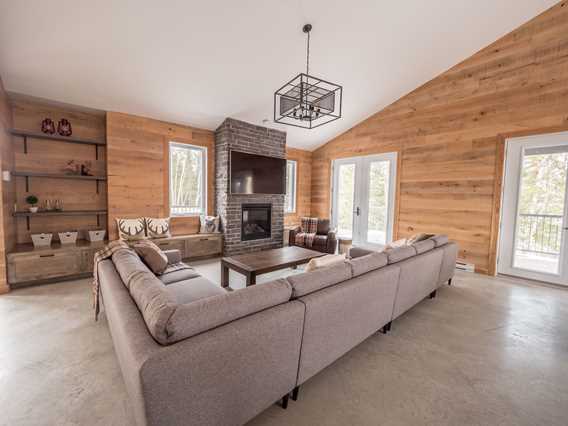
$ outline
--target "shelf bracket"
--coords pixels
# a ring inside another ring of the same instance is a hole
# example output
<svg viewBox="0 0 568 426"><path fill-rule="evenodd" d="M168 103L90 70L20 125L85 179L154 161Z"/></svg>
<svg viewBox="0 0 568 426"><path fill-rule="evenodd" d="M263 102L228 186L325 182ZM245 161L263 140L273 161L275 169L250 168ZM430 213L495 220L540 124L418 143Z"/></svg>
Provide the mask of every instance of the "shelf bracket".
<svg viewBox="0 0 568 426"><path fill-rule="evenodd" d="M24 135L23 137L24 149L24 154L27 154L28 153L27 142L27 136Z"/></svg>
<svg viewBox="0 0 568 426"><path fill-rule="evenodd" d="M25 187L26 192L29 192L29 176L25 176Z"/></svg>
<svg viewBox="0 0 568 426"><path fill-rule="evenodd" d="M97 227L100 227L100 215L98 214L96 215L97 219Z"/></svg>
<svg viewBox="0 0 568 426"><path fill-rule="evenodd" d="M26 216L26 223L27 229L29 232L30 228L30 217L28 216Z"/></svg>
<svg viewBox="0 0 568 426"><path fill-rule="evenodd" d="M96 194L99 194L99 181L97 178L96 183Z"/></svg>
<svg viewBox="0 0 568 426"><path fill-rule="evenodd" d="M98 147L98 145L94 145L95 147L95 160L99 160Z"/></svg>

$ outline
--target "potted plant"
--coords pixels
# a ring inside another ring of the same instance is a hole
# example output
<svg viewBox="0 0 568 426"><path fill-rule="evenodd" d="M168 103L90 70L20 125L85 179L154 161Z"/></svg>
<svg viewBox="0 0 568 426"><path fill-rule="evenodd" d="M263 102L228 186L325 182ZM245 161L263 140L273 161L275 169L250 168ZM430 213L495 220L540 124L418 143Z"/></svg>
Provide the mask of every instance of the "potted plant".
<svg viewBox="0 0 568 426"><path fill-rule="evenodd" d="M29 210L30 212L35 213L39 210L38 209L37 204L39 200L37 196L33 195L30 195L25 199L26 203L30 205Z"/></svg>

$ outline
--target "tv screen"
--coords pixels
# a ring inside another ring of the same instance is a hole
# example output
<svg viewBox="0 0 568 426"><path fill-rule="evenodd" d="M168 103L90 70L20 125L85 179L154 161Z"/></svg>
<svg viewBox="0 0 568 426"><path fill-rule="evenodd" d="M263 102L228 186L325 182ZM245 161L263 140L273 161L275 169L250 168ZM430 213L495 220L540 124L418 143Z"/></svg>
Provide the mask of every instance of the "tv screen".
<svg viewBox="0 0 568 426"><path fill-rule="evenodd" d="M284 159L244 153L236 151L231 151L230 160L230 186L232 194L285 194L286 166L286 160Z"/></svg>

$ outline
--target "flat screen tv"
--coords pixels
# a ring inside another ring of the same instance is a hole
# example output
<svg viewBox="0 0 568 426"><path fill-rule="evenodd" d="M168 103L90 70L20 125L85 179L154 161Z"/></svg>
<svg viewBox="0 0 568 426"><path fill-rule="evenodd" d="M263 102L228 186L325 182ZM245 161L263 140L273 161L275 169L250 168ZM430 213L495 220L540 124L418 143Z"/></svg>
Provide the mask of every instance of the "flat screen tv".
<svg viewBox="0 0 568 426"><path fill-rule="evenodd" d="M245 153L237 151L231 151L230 156L230 189L232 194L285 194L286 168L286 160L277 158Z"/></svg>

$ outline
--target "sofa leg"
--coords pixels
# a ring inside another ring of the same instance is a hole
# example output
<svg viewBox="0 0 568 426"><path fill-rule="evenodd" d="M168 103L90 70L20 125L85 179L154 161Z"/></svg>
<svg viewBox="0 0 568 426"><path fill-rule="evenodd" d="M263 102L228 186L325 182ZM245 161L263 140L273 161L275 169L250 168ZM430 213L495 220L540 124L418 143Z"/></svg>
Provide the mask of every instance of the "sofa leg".
<svg viewBox="0 0 568 426"><path fill-rule="evenodd" d="M432 299L436 297L437 291L438 290L434 290L434 291L430 293L429 298Z"/></svg>
<svg viewBox="0 0 568 426"><path fill-rule="evenodd" d="M448 285L451 286L452 284L452 279L451 277L448 281Z"/></svg>
<svg viewBox="0 0 568 426"><path fill-rule="evenodd" d="M391 330L391 328L392 322L388 322L388 323L384 325L381 329L381 331L383 334L387 334L387 332Z"/></svg>
<svg viewBox="0 0 568 426"><path fill-rule="evenodd" d="M299 386L297 386L293 389L291 398L293 401L297 401L298 400L299 390Z"/></svg>
<svg viewBox="0 0 568 426"><path fill-rule="evenodd" d="M289 400L289 394L288 394L283 397L281 402L281 406L283 409L287 409Z"/></svg>

